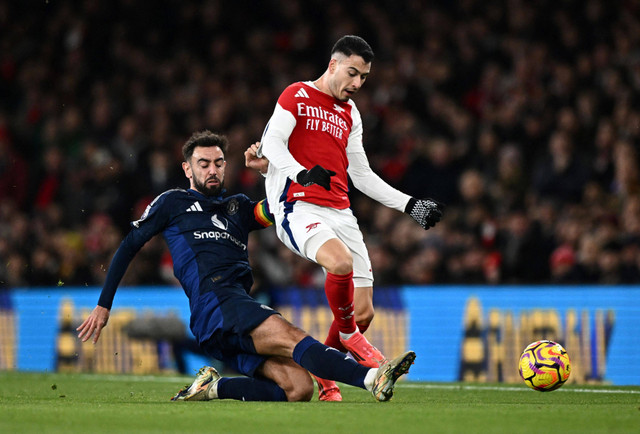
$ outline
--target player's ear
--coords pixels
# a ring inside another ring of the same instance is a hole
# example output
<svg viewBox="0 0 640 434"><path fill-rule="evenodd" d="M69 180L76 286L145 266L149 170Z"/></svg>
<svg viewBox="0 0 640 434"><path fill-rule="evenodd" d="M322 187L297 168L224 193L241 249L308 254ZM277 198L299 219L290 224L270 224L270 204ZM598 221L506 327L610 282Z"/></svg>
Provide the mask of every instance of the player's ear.
<svg viewBox="0 0 640 434"><path fill-rule="evenodd" d="M335 58L331 58L329 64L328 68L331 74L335 73L336 70L338 65L338 60Z"/></svg>
<svg viewBox="0 0 640 434"><path fill-rule="evenodd" d="M192 173L190 165L186 162L182 162L182 167L185 173L185 176L189 179L193 178L192 177Z"/></svg>

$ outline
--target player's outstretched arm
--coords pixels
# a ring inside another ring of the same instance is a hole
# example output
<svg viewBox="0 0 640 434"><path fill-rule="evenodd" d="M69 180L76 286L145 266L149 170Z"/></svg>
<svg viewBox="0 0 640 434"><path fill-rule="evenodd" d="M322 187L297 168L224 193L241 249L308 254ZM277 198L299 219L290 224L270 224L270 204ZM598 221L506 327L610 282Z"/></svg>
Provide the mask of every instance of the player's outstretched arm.
<svg viewBox="0 0 640 434"><path fill-rule="evenodd" d="M407 204L404 212L408 214L426 230L427 230L441 220L445 206L444 204L432 199L421 199L411 198Z"/></svg>
<svg viewBox="0 0 640 434"><path fill-rule="evenodd" d="M254 169L258 171L262 174L266 174L268 170L269 164L269 160L265 157L258 157L258 150L261 142L257 142L251 145L244 153L245 159L245 166L249 168Z"/></svg>
<svg viewBox="0 0 640 434"><path fill-rule="evenodd" d="M93 341L94 345L98 340L102 330L107 324L110 314L110 310L99 305L94 308L92 312L76 330L78 331L78 338L85 342L94 335Z"/></svg>

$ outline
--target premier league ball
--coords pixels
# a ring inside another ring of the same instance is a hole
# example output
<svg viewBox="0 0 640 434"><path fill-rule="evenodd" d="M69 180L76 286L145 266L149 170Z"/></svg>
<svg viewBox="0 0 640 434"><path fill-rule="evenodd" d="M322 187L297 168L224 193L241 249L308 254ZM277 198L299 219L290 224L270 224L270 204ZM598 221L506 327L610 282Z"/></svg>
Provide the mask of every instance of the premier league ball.
<svg viewBox="0 0 640 434"><path fill-rule="evenodd" d="M520 375L526 384L533 389L539 391L552 391L557 389L565 383L570 375L571 369L569 356L564 348L559 344L555 342L547 340L541 340L532 343L525 348L520 358L519 365L519 371Z"/></svg>

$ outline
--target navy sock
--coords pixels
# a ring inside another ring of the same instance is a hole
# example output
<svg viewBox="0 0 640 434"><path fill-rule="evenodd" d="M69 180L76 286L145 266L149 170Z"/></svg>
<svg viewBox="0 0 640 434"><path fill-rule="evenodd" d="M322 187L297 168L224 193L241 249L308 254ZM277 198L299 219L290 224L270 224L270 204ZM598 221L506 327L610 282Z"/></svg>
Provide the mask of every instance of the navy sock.
<svg viewBox="0 0 640 434"><path fill-rule="evenodd" d="M362 366L339 351L322 344L310 336L307 336L296 345L293 352L293 357L294 361L307 370L318 377L325 379L337 381L364 389L364 379L370 368Z"/></svg>
<svg viewBox="0 0 640 434"><path fill-rule="evenodd" d="M283 389L279 387L276 383L270 380L260 379L245 377L226 377L220 379L218 383L218 399L232 399L244 401L287 401L286 395Z"/></svg>

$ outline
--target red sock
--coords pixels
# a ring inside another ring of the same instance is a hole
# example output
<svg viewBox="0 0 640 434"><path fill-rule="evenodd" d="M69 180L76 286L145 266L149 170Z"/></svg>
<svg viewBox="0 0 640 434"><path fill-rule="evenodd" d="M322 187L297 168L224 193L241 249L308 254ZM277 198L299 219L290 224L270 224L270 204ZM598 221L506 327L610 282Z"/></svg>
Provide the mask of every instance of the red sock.
<svg viewBox="0 0 640 434"><path fill-rule="evenodd" d="M342 352L347 352L346 348L341 344L339 337L339 330L337 325L335 321L333 321L330 327L330 329L324 344L331 347L337 349ZM356 324L359 330L362 334L369 328L370 324Z"/></svg>
<svg viewBox="0 0 640 434"><path fill-rule="evenodd" d="M342 352L347 352L346 348L341 344L339 337L339 331L338 326L335 320L331 324L330 329L324 344L328 346L336 349Z"/></svg>
<svg viewBox="0 0 640 434"><path fill-rule="evenodd" d="M356 329L353 301L354 295L353 272L343 275L339 275L327 273L325 284L325 292L329 306L333 314L334 320L333 322L336 326L339 332L347 333L353 333Z"/></svg>

